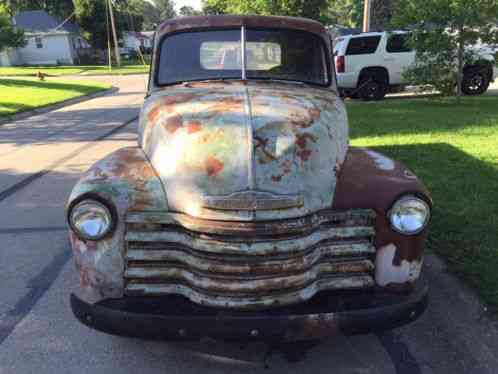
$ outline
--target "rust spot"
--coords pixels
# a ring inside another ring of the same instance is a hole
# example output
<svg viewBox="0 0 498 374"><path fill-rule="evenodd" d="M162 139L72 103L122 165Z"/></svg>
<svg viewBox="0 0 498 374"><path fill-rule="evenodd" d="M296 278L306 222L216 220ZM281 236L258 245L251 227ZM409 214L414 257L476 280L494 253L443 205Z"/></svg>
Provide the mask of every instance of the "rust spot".
<svg viewBox="0 0 498 374"><path fill-rule="evenodd" d="M312 152L313 151L305 149L296 152L297 156L303 161L308 161L309 157L311 156Z"/></svg>
<svg viewBox="0 0 498 374"><path fill-rule="evenodd" d="M297 111L290 114L290 120L291 124L297 127L306 128L310 127L312 124L320 118L321 112L318 108L313 108L304 113L297 112Z"/></svg>
<svg viewBox="0 0 498 374"><path fill-rule="evenodd" d="M283 174L286 175L291 171L291 168L292 164L290 160L286 160L281 164Z"/></svg>
<svg viewBox="0 0 498 374"><path fill-rule="evenodd" d="M195 122L191 122L186 125L188 135L189 134L192 134L201 131L202 127L201 123L196 121Z"/></svg>
<svg viewBox="0 0 498 374"><path fill-rule="evenodd" d="M205 133L201 136L200 137L198 141L201 143L207 143L211 141L218 141L222 142L223 140L224 134L224 130L220 128L213 132L209 132Z"/></svg>
<svg viewBox="0 0 498 374"><path fill-rule="evenodd" d="M298 148L297 152L296 150L296 155L303 161L307 161L311 155L312 154L311 150L307 149L307 144L308 140L314 142L317 140L315 136L309 133L304 133L300 134L295 134L296 140L296 144Z"/></svg>
<svg viewBox="0 0 498 374"><path fill-rule="evenodd" d="M183 103L190 101L195 98L198 94L190 93L175 93L177 94L166 96L164 99L163 103L167 106Z"/></svg>
<svg viewBox="0 0 498 374"><path fill-rule="evenodd" d="M209 156L207 160L205 165L208 176L216 176L222 171L224 167L224 163L215 157L213 156Z"/></svg>
<svg viewBox="0 0 498 374"><path fill-rule="evenodd" d="M169 133L174 133L183 126L183 120L181 115L175 115L170 117L169 117L165 125L164 126Z"/></svg>
<svg viewBox="0 0 498 374"><path fill-rule="evenodd" d="M230 112L239 111L241 110L241 106L245 101L239 97L228 96L226 97L222 97L207 108L208 113L207 118L211 118L223 113Z"/></svg>
<svg viewBox="0 0 498 374"><path fill-rule="evenodd" d="M337 161L336 159L336 162L334 168L334 172L337 176L340 172L341 168L341 164L338 159Z"/></svg>
<svg viewBox="0 0 498 374"><path fill-rule="evenodd" d="M85 243L89 251L97 251L98 247L98 246L96 241L91 241L89 240Z"/></svg>
<svg viewBox="0 0 498 374"><path fill-rule="evenodd" d="M287 175L291 171L291 167L292 163L291 164L290 160L286 160L280 165L282 173L283 174L275 175L274 175L271 177L274 182L279 182L282 180L283 176Z"/></svg>
<svg viewBox="0 0 498 374"><path fill-rule="evenodd" d="M159 105L157 105L149 112L147 117L150 122L155 122L160 113L161 109L161 106Z"/></svg>
<svg viewBox="0 0 498 374"><path fill-rule="evenodd" d="M268 139L264 139L258 136L254 136L255 144L255 148L256 150L260 150L266 158L266 160L260 158L259 161L261 163L266 163L272 160L276 160L276 157L270 152L266 149L266 147L268 143Z"/></svg>
<svg viewBox="0 0 498 374"><path fill-rule="evenodd" d="M315 138L317 137L312 134L308 133L304 133L300 134L295 134L296 140L296 145L301 149L305 149L307 144L308 139L309 140L313 142L316 142L317 139Z"/></svg>
<svg viewBox="0 0 498 374"><path fill-rule="evenodd" d="M80 284L82 288L86 288L90 286L90 277L89 272L87 268L80 265L79 269L80 280Z"/></svg>

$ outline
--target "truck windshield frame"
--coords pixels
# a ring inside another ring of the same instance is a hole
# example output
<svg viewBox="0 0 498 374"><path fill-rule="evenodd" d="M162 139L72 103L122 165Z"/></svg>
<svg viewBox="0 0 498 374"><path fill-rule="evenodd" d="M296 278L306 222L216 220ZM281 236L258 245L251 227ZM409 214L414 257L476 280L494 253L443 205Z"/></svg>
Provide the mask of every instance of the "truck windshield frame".
<svg viewBox="0 0 498 374"><path fill-rule="evenodd" d="M167 34L162 37L158 44L154 73L154 84L159 87L195 81L240 80L267 80L296 82L323 87L330 87L332 83L330 58L325 41L319 36L311 32L285 28L248 28L244 26L235 28L212 28L194 29Z"/></svg>

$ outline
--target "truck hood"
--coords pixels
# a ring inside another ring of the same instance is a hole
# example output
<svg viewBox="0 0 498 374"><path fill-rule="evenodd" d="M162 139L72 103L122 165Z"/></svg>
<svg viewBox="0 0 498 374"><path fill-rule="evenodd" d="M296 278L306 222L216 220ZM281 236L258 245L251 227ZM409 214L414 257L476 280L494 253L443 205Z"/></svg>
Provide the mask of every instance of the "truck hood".
<svg viewBox="0 0 498 374"><path fill-rule="evenodd" d="M169 87L150 96L143 106L139 125L140 143L164 185L170 211L182 212L198 218L247 221L289 218L305 215L331 206L336 185L337 173L345 158L348 144L347 119L343 103L332 91L291 84L229 82L219 83L210 82Z"/></svg>

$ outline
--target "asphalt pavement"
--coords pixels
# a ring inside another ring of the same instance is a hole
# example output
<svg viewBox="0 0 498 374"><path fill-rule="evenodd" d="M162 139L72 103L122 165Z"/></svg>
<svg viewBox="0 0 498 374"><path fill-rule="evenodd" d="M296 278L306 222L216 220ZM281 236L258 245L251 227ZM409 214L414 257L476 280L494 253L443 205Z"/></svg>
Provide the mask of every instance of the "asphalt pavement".
<svg viewBox="0 0 498 374"><path fill-rule="evenodd" d="M136 119L144 94L144 77L139 76L89 78L109 81L120 90L105 96L40 115L0 126L0 374L15 373L204 373L280 373L301 372L324 373L386 373L407 374L430 373L498 373L498 323L488 317L473 293L447 273L441 261L432 254L428 254L424 268L425 277L431 288L431 300L428 310L419 320L405 327L380 334L346 337L341 336L330 339L302 354L301 350L255 344L237 344L209 341L175 343L139 340L112 336L93 331L82 325L72 315L69 305L69 293L77 287L78 280L72 260L64 215L64 205L73 185L81 173L96 161L118 148L136 144Z"/></svg>

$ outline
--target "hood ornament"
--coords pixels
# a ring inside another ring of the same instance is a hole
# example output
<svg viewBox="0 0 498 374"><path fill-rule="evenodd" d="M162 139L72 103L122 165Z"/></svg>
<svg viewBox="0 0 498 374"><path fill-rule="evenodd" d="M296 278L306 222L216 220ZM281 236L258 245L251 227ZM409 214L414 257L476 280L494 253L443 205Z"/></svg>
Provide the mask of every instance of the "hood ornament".
<svg viewBox="0 0 498 374"><path fill-rule="evenodd" d="M272 193L260 191L243 191L239 192L236 192L229 195L221 196L204 196L202 199L202 208L221 210L241 210L246 211L267 210L286 209L300 207L303 205L303 198L300 194L296 195L277 195Z"/></svg>

